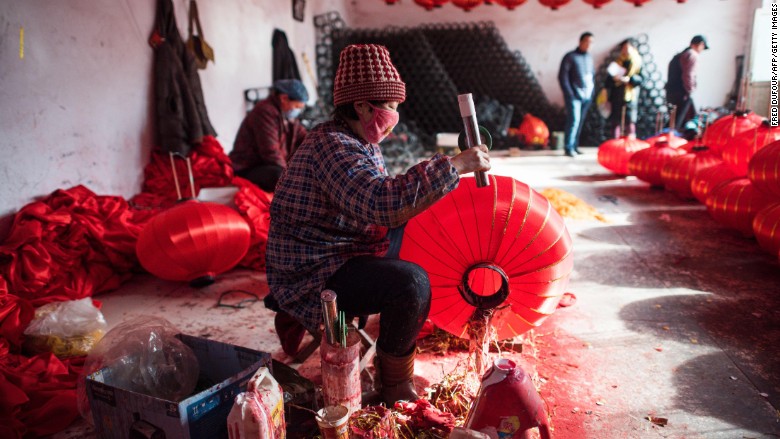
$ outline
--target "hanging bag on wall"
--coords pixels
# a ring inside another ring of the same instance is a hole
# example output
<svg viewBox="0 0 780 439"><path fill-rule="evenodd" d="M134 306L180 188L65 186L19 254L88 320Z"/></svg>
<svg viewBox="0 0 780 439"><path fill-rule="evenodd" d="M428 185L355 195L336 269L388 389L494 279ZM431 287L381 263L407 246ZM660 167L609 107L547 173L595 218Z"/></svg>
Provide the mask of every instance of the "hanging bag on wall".
<svg viewBox="0 0 780 439"><path fill-rule="evenodd" d="M214 55L213 50L206 42L203 33L195 0L190 0L189 15L189 22L188 29L189 37L187 43L187 47L194 55L198 69L205 69L209 60L210 61L214 62ZM193 34L193 23L195 24L197 31L197 35Z"/></svg>

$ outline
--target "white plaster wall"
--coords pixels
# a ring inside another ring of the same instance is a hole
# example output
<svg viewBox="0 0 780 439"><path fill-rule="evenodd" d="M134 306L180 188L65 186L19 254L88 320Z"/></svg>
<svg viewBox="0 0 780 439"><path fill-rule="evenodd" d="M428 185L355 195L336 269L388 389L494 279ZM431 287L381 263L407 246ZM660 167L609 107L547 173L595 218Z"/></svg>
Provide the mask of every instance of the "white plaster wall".
<svg viewBox="0 0 780 439"><path fill-rule="evenodd" d="M753 0L692 0L679 4L674 0L653 0L639 8L623 0L614 0L597 10L579 0L574 0L555 11L543 6L536 0L530 0L511 11L497 5L483 5L466 12L449 3L432 11L427 11L410 0L402 0L392 6L381 0L351 1L350 21L346 25L353 27L411 26L433 22L454 22L493 21L511 49L520 51L534 71L542 87L553 102L563 104L563 99L556 79L560 61L565 53L575 48L580 34L587 30L595 34L592 51L598 66L614 46L627 37L641 33L647 33L654 58L665 79L668 62L674 54L686 47L695 34L705 34L711 47L700 59L699 87L694 100L699 106L716 106L724 104L735 79L735 56L744 54L755 7Z"/></svg>
<svg viewBox="0 0 780 439"><path fill-rule="evenodd" d="M14 212L24 205L57 189L82 184L98 194L130 197L140 190L143 169L153 144L151 91L152 50L146 43L154 23L156 0L0 0L0 166L0 217ZM314 14L342 8L342 0L308 0L303 23L293 20L290 0L199 0L198 5L205 36L215 52L216 63L201 72L201 81L210 118L226 151L230 151L238 127L244 115L243 89L270 85L272 73L272 33L275 28L283 29L298 60L299 68L313 96L314 91L300 55L305 49L314 63ZM174 0L179 29L186 39L188 0ZM24 29L23 59L20 55L20 30Z"/></svg>
<svg viewBox="0 0 780 439"><path fill-rule="evenodd" d="M83 184L98 194L130 197L140 190L142 171L153 145L151 93L152 52L146 41L153 25L155 0L0 0L0 217L13 212L25 204L58 189ZM274 27L285 31L312 96L315 92L300 55L304 50L314 64L315 30L311 21L315 14L338 10L349 26L369 27L472 20L494 20L510 47L523 52L552 101L561 102L555 77L561 56L576 44L577 36L586 28L597 34L594 53L599 59L623 37L641 32L648 33L659 66L684 46L693 34L705 33L714 47L702 57L699 102L703 105L721 105L734 79L734 56L744 52L747 24L753 13L749 0L689 0L683 5L671 0L654 0L640 9L618 0L597 11L577 0L553 13L532 0L512 12L498 6L482 6L468 14L450 5L429 13L407 0L390 7L381 0L307 0L304 24L291 19L291 0L200 0L198 4L206 38L215 50L216 63L200 73L206 104L223 147L229 151L244 113L243 89L269 85L271 78L271 38ZM185 34L188 0L174 0L180 30ZM20 58L20 28L24 28L24 58Z"/></svg>

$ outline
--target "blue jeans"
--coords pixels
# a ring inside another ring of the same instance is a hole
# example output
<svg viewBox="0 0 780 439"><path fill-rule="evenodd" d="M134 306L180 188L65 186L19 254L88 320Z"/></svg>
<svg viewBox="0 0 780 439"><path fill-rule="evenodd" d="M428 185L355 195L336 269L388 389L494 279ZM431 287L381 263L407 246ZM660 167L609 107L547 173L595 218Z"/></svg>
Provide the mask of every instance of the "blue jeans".
<svg viewBox="0 0 780 439"><path fill-rule="evenodd" d="M567 99L565 103L566 115L565 140L565 151L572 155L579 144L580 133L588 110L592 101L591 99L583 100L573 99L569 100Z"/></svg>

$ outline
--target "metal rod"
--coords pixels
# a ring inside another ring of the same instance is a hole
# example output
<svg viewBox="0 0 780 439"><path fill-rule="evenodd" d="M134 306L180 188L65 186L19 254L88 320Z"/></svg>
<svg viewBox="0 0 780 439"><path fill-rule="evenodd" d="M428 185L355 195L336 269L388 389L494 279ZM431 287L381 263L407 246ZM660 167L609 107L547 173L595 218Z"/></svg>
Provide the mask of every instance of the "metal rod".
<svg viewBox="0 0 780 439"><path fill-rule="evenodd" d="M170 151L169 154L172 170L173 177L177 194L178 200L181 200L182 198L180 186L178 181L176 167L175 168L174 154Z"/></svg>
<svg viewBox="0 0 780 439"><path fill-rule="evenodd" d="M188 170L190 189L191 194L191 198L196 198L194 183L194 179L193 174L190 157L187 157L186 160Z"/></svg>
<svg viewBox="0 0 780 439"><path fill-rule="evenodd" d="M326 339L329 344L336 344L336 327L335 329L337 314L336 293L332 290L324 290L321 294L321 298Z"/></svg>
<svg viewBox="0 0 780 439"><path fill-rule="evenodd" d="M475 109L471 93L458 95L458 99L460 112L463 122L467 149L482 144L479 132L479 127L477 121ZM489 186L489 180L487 175L483 170L474 172L477 187L482 187Z"/></svg>

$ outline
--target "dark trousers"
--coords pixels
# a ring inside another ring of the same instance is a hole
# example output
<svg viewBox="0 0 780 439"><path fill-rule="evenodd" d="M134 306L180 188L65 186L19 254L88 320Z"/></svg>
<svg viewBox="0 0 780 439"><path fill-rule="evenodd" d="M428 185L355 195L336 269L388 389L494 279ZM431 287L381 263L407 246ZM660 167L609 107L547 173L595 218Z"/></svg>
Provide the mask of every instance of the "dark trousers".
<svg viewBox="0 0 780 439"><path fill-rule="evenodd" d="M284 170L281 166L275 165L262 165L252 168L236 172L237 175L250 181L267 193L273 193L276 185Z"/></svg>
<svg viewBox="0 0 780 439"><path fill-rule="evenodd" d="M675 129L682 131L686 122L692 119L696 116L696 107L690 95L683 93L667 92L667 102L676 107L676 112Z"/></svg>
<svg viewBox="0 0 780 439"><path fill-rule="evenodd" d="M428 274L418 265L410 262L388 257L360 256L349 260L326 282L326 288L336 291L339 310L351 315L380 314L380 333L377 345L381 351L394 356L406 356L414 349L417 337L430 311L431 292Z"/></svg>

